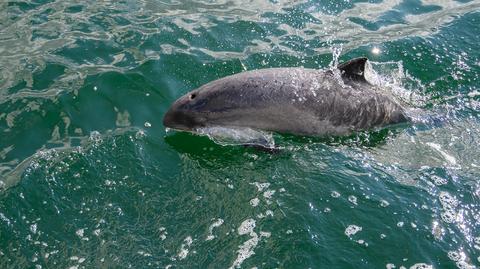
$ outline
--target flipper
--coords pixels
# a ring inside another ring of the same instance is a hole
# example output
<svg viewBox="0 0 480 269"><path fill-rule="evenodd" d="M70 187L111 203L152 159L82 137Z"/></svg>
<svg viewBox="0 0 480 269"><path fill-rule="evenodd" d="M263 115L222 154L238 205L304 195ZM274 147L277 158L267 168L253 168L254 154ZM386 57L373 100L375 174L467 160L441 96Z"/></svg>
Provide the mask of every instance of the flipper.
<svg viewBox="0 0 480 269"><path fill-rule="evenodd" d="M365 57L360 57L362 58L356 58L348 61L344 63L338 65L338 69L341 71L341 75L343 79L348 79L354 81L362 82L364 83L368 83L364 76L366 62L369 60Z"/></svg>

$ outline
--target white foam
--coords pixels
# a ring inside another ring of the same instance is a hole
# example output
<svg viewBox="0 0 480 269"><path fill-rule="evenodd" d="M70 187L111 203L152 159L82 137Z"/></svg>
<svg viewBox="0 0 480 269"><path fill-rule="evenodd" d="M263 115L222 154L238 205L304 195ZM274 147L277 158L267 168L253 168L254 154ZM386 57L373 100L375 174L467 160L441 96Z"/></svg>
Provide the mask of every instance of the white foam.
<svg viewBox="0 0 480 269"><path fill-rule="evenodd" d="M185 259L188 255L189 251L188 247L190 247L193 241L191 236L189 236L184 239L184 243L182 243L180 250L177 256L178 256L179 260L181 260Z"/></svg>
<svg viewBox="0 0 480 269"><path fill-rule="evenodd" d="M12 225L10 219L7 218L4 214L0 212L0 219L6 222L8 226L11 226Z"/></svg>
<svg viewBox="0 0 480 269"><path fill-rule="evenodd" d="M432 175L431 178L433 180L434 184L438 186L447 184L448 183L447 179L440 177L436 175Z"/></svg>
<svg viewBox="0 0 480 269"><path fill-rule="evenodd" d="M476 269L477 267L468 263L467 261L462 261L464 260L456 262L456 266L460 269Z"/></svg>
<svg viewBox="0 0 480 269"><path fill-rule="evenodd" d="M258 205L260 201L258 198L254 198L249 201L251 202L249 202L252 207L254 207L258 206Z"/></svg>
<svg viewBox="0 0 480 269"><path fill-rule="evenodd" d="M475 90L471 92L470 91L467 95L469 96L467 97L472 97L479 96L480 94L480 92L476 90Z"/></svg>
<svg viewBox="0 0 480 269"><path fill-rule="evenodd" d="M161 233L161 237L163 241L165 239L167 234L169 233L167 232L165 227L161 227L160 226L159 231Z"/></svg>
<svg viewBox="0 0 480 269"><path fill-rule="evenodd" d="M36 234L37 230L37 224L32 224L30 227L31 232L34 234Z"/></svg>
<svg viewBox="0 0 480 269"><path fill-rule="evenodd" d="M349 225L345 230L345 235L347 235L349 237L356 234L357 233L361 231L362 231L363 228L361 226L353 225Z"/></svg>
<svg viewBox="0 0 480 269"><path fill-rule="evenodd" d="M357 197L352 195L351 194L348 198L348 199L352 204L357 205L358 205L357 202Z"/></svg>
<svg viewBox="0 0 480 269"><path fill-rule="evenodd" d="M138 253L138 254L143 256L146 257L150 257L153 255L149 253L141 250L136 252Z"/></svg>
<svg viewBox="0 0 480 269"><path fill-rule="evenodd" d="M452 165L456 165L457 163L456 159L451 155L446 152L447 151L442 150L442 149L441 145L435 143L429 142L427 142L426 145L427 145L439 152L444 158L446 161Z"/></svg>
<svg viewBox="0 0 480 269"><path fill-rule="evenodd" d="M260 233L260 237L264 237L268 238L272 235L271 234L270 232L261 231Z"/></svg>
<svg viewBox="0 0 480 269"><path fill-rule="evenodd" d="M239 234L239 235L243 235L252 233L254 228L255 228L256 224L255 220L250 218L251 219L247 219L244 221L242 223L238 228L237 230Z"/></svg>
<svg viewBox="0 0 480 269"><path fill-rule="evenodd" d="M369 244L364 240L362 239L358 240L356 242L361 245L365 245L363 246L368 247Z"/></svg>
<svg viewBox="0 0 480 269"><path fill-rule="evenodd" d="M425 263L418 263L413 265L409 268L412 269L433 269L433 266Z"/></svg>
<svg viewBox="0 0 480 269"><path fill-rule="evenodd" d="M213 234L213 229L221 226L224 222L224 220L222 219L217 219L215 222L210 225L209 230L209 234L206 239L206 241L209 241L214 239L215 237Z"/></svg>
<svg viewBox="0 0 480 269"><path fill-rule="evenodd" d="M390 205L388 201L384 200L382 200L380 204L380 206L384 207L388 207Z"/></svg>
<svg viewBox="0 0 480 269"><path fill-rule="evenodd" d="M445 210L452 210L458 206L458 200L453 196L447 192L443 191L439 193L439 200L442 206Z"/></svg>
<svg viewBox="0 0 480 269"><path fill-rule="evenodd" d="M467 255L462 251L449 251L447 255L448 255L449 259L455 262L457 267L461 269L472 269L476 268L475 266L468 263L467 260Z"/></svg>
<svg viewBox="0 0 480 269"><path fill-rule="evenodd" d="M259 241L259 236L253 231L256 225L255 220L250 218L243 221L241 225L237 229L239 235L244 235L248 234L252 237L241 245L237 251L238 254L237 257L230 268L235 268L240 267L243 261L255 254L254 249L257 245Z"/></svg>
<svg viewBox="0 0 480 269"><path fill-rule="evenodd" d="M264 192L263 195L266 199L271 199L273 195L274 195L276 191L274 190L268 190Z"/></svg>
<svg viewBox="0 0 480 269"><path fill-rule="evenodd" d="M393 269L397 267L393 264L391 263L387 263L389 264L386 264L386 269Z"/></svg>
<svg viewBox="0 0 480 269"><path fill-rule="evenodd" d="M252 233L252 237L241 245L240 245L238 250L237 251L238 255L237 257L230 268L231 269L239 267L243 262L245 260L255 254L254 249L257 245L259 241L259 237L256 233Z"/></svg>
<svg viewBox="0 0 480 269"><path fill-rule="evenodd" d="M455 209L457 207L459 203L457 199L453 196L447 192L443 191L439 193L439 200L444 210L445 211L441 213L441 219L447 223L452 223L456 220L457 216L457 212L456 214Z"/></svg>
<svg viewBox="0 0 480 269"><path fill-rule="evenodd" d="M269 210L266 210L265 213L261 213L257 215L257 218L261 219L266 217L268 216L272 216L273 218L274 214L273 211Z"/></svg>
<svg viewBox="0 0 480 269"><path fill-rule="evenodd" d="M258 192L262 192L263 190L268 188L270 185L271 184L267 182L263 183L256 182L252 183L249 183L255 185L257 188Z"/></svg>
<svg viewBox="0 0 480 269"><path fill-rule="evenodd" d="M465 259L465 255L463 252L451 251L450 251L447 253L447 257L448 256L450 260L457 262Z"/></svg>
<svg viewBox="0 0 480 269"><path fill-rule="evenodd" d="M84 230L86 229L79 229L76 231L76 235L82 238L84 237Z"/></svg>
<svg viewBox="0 0 480 269"><path fill-rule="evenodd" d="M93 142L98 143L102 142L102 138L101 134L97 131L92 131L89 136L89 140Z"/></svg>
<svg viewBox="0 0 480 269"><path fill-rule="evenodd" d="M438 241L442 237L444 233L444 229L441 227L439 222L437 221L433 221L432 224L432 234Z"/></svg>
<svg viewBox="0 0 480 269"><path fill-rule="evenodd" d="M331 197L336 198L340 197L340 193L336 191L332 191L331 193Z"/></svg>
<svg viewBox="0 0 480 269"><path fill-rule="evenodd" d="M441 218L444 222L448 223L452 223L455 222L456 218L457 218L457 214L452 210L447 210L441 213Z"/></svg>

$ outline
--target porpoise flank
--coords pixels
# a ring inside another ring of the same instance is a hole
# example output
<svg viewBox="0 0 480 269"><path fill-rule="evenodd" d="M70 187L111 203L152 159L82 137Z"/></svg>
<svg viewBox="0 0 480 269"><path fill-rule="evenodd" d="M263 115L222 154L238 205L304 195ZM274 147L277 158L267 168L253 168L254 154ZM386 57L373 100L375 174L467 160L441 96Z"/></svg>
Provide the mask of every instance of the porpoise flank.
<svg viewBox="0 0 480 269"><path fill-rule="evenodd" d="M353 132L404 122L408 120L403 108L380 89L368 83L364 76L365 66L368 58L356 58L338 66L339 72L301 68L272 68L244 72L213 81L179 98L169 109L163 119L164 126L177 130L192 131L205 127L249 128L284 133L319 136L332 135L347 135Z"/></svg>

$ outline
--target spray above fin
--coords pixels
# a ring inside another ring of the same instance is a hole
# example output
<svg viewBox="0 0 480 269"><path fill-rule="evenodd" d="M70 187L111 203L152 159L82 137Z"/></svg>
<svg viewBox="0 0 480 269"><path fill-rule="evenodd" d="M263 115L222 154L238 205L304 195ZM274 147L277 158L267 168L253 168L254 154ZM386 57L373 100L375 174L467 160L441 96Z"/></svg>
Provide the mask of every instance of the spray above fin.
<svg viewBox="0 0 480 269"><path fill-rule="evenodd" d="M366 83L368 83L364 76L365 72L365 68L366 62L369 60L365 57L360 57L362 58L357 58L353 59L341 64L339 64L337 68L341 71L341 75L343 79L347 79L352 81L356 81Z"/></svg>

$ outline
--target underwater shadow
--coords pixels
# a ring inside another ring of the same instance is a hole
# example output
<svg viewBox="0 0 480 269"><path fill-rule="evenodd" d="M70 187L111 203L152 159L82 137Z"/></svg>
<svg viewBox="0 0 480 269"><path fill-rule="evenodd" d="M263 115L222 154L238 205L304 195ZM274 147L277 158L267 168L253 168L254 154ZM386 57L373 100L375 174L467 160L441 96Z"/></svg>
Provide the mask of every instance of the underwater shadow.
<svg viewBox="0 0 480 269"><path fill-rule="evenodd" d="M345 146L363 148L373 148L384 145L388 142L389 139L393 139L405 130L406 124L398 124L387 128L383 128L374 130L359 132L346 136L330 136L324 137L306 136L302 136L290 134L273 134L277 145L273 148L269 148L255 145L222 145L215 142L207 136L199 135L187 132L175 132L164 137L164 140L172 149L181 154L186 154L203 162L228 162L245 161L245 158L250 159L252 155L257 155L258 158L269 158L273 159L284 158L289 158L293 152L300 150L306 146L317 144L323 144L329 146Z"/></svg>
<svg viewBox="0 0 480 269"><path fill-rule="evenodd" d="M385 145L389 139L393 139L405 130L408 125L406 124L397 124L386 128L357 132L347 136L327 136L323 137L307 136L301 136L289 134L279 134L277 141L281 140L281 144L324 144L330 146L346 146L364 148L374 148L380 146Z"/></svg>
<svg viewBox="0 0 480 269"><path fill-rule="evenodd" d="M266 159L275 159L288 157L288 151L277 148L265 148L260 146L246 145L221 145L216 143L208 137L186 132L175 132L164 137L164 142L172 148L172 149L181 154L186 154L190 157L199 161L199 163L212 165L220 163L224 165L227 164L240 164L252 160L252 157L257 160Z"/></svg>

